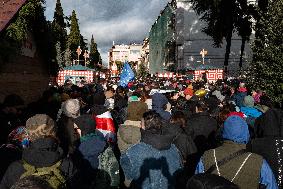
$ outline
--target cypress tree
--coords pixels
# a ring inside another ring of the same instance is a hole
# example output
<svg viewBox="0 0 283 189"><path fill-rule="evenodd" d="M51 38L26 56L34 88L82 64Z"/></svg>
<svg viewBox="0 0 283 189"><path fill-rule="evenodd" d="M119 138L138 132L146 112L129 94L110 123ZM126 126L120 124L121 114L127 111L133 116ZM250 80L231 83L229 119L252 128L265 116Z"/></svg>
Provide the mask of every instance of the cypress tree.
<svg viewBox="0 0 283 189"><path fill-rule="evenodd" d="M270 1L268 6L267 11L261 11L259 19L257 21L256 34L256 38L254 42L253 49L253 59L251 63L249 71L247 75L248 81L252 88L257 89L264 89L267 93L274 101L279 102L283 100L283 40L282 36L283 30L283 23L282 19L283 15L283 1Z"/></svg>
<svg viewBox="0 0 283 189"><path fill-rule="evenodd" d="M101 55L100 54L97 48L97 44L95 43L93 35L92 36L90 46L90 63L89 67L94 68L100 69L99 68L99 66L98 65L102 63Z"/></svg>
<svg viewBox="0 0 283 189"><path fill-rule="evenodd" d="M71 17L70 31L70 34L68 36L67 47L71 50L72 58L73 59L77 59L77 55L76 50L81 44L81 36L78 23L78 19L77 19L75 11L73 9Z"/></svg>
<svg viewBox="0 0 283 189"><path fill-rule="evenodd" d="M67 35L66 26L66 22L65 24L63 9L60 0L57 0L55 10L52 24L53 32L53 37L55 45L58 41L59 41L61 45L61 50L65 50L66 46Z"/></svg>

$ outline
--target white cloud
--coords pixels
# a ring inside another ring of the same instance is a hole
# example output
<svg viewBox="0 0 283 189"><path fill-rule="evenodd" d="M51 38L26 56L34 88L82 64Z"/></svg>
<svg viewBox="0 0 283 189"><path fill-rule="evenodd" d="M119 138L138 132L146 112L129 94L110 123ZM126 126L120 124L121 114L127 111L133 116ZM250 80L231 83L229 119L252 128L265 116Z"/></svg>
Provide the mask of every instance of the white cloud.
<svg viewBox="0 0 283 189"><path fill-rule="evenodd" d="M151 26L161 11L170 0L61 0L62 5L65 15L70 15L72 10L76 11L79 22L82 35L90 41L91 36L93 33L95 41L96 41L104 62L108 62L107 55L107 50L112 47L112 42L119 43L141 42L147 36ZM48 20L52 20L55 8L56 0L46 0L46 10L45 14Z"/></svg>

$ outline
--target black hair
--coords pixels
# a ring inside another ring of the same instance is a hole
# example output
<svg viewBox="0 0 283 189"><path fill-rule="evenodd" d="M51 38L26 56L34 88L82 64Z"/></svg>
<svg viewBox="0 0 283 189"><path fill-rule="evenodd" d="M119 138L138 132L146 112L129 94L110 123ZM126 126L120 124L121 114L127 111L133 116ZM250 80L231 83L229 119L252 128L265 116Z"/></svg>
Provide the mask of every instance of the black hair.
<svg viewBox="0 0 283 189"><path fill-rule="evenodd" d="M145 130L160 131L162 124L162 119L160 115L155 111L151 110L151 111L146 112L143 114L144 124Z"/></svg>
<svg viewBox="0 0 283 189"><path fill-rule="evenodd" d="M198 110L203 112L208 111L208 107L206 103L204 101L200 100L199 100L196 105L196 106L198 109Z"/></svg>

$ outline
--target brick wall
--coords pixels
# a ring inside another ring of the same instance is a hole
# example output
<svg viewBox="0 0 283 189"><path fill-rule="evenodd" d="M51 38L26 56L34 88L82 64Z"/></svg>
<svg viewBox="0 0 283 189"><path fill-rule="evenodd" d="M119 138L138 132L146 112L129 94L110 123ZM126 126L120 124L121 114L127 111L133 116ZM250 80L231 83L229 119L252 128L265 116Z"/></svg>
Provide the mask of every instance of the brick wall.
<svg viewBox="0 0 283 189"><path fill-rule="evenodd" d="M29 103L35 101L42 95L43 91L47 89L49 80L49 77L47 67L43 65L43 62L36 56L32 58L24 56L17 56L12 58L9 62L2 62L0 61L1 65L0 70L0 102L2 102L5 96L13 93L20 95L24 99L26 103Z"/></svg>

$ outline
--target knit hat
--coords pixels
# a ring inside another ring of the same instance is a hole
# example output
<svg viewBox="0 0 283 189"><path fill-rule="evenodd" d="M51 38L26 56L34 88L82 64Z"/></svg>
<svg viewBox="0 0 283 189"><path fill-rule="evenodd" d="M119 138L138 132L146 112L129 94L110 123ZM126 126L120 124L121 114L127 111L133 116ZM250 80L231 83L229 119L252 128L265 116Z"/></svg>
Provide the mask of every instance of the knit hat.
<svg viewBox="0 0 283 189"><path fill-rule="evenodd" d="M243 101L243 105L247 107L254 107L254 98L251 96L245 96Z"/></svg>
<svg viewBox="0 0 283 189"><path fill-rule="evenodd" d="M192 88L186 88L184 91L184 95L188 95L193 96L194 94L194 92Z"/></svg>
<svg viewBox="0 0 283 189"><path fill-rule="evenodd" d="M239 88L245 88L245 83L241 82L240 84L239 82Z"/></svg>
<svg viewBox="0 0 283 189"><path fill-rule="evenodd" d="M129 98L129 102L139 101L139 97L137 96L130 96Z"/></svg>
<svg viewBox="0 0 283 189"><path fill-rule="evenodd" d="M88 134L96 132L95 131L95 123L90 114L84 114L86 115L82 115L75 119L74 122L78 127L81 131L81 135L83 136Z"/></svg>
<svg viewBox="0 0 283 189"><path fill-rule="evenodd" d="M146 103L138 101L132 101L134 102L130 102L127 109L127 120L136 121L140 121L143 115L143 113L145 113L148 109L148 107Z"/></svg>
<svg viewBox="0 0 283 189"><path fill-rule="evenodd" d="M250 136L248 126L245 120L242 118L238 116L230 116L225 120L223 129L223 133L222 135L224 139L230 140L237 143L243 144L247 144L248 140L249 142Z"/></svg>
<svg viewBox="0 0 283 189"><path fill-rule="evenodd" d="M93 101L94 105L104 105L105 103L106 97L104 93L96 93L93 98Z"/></svg>
<svg viewBox="0 0 283 189"><path fill-rule="evenodd" d="M220 100L222 102L225 98L226 97L222 95L220 91L216 90L211 94L217 97L216 98Z"/></svg>
<svg viewBox="0 0 283 189"><path fill-rule="evenodd" d="M19 126L21 127L18 127L11 132L8 137L8 142L14 144L18 145L22 147L27 147L29 144L29 140L28 133L27 129L23 126Z"/></svg>
<svg viewBox="0 0 283 189"><path fill-rule="evenodd" d="M78 99L70 99L62 103L62 110L63 112L67 117L76 118L80 115L80 103Z"/></svg>
<svg viewBox="0 0 283 189"><path fill-rule="evenodd" d="M36 114L36 115L30 118L26 121L26 130L27 128L28 135L31 141L34 141L40 138L48 137L56 137L56 131L55 124L52 118L45 114Z"/></svg>

